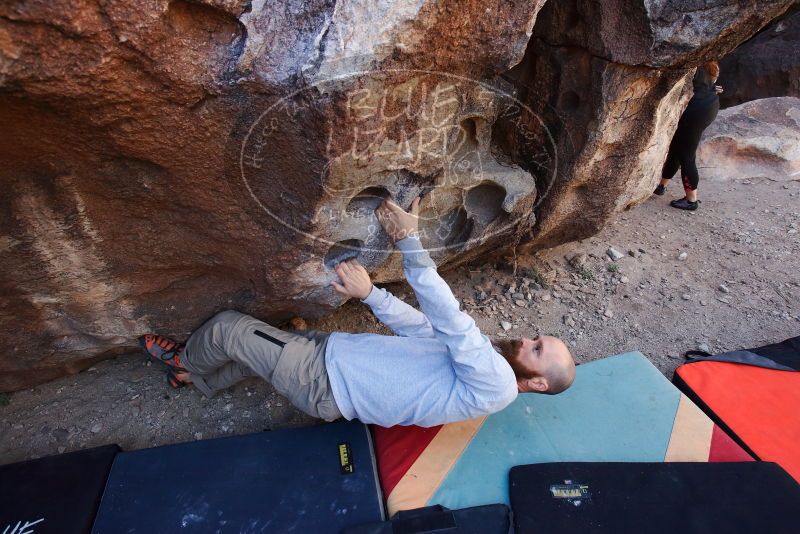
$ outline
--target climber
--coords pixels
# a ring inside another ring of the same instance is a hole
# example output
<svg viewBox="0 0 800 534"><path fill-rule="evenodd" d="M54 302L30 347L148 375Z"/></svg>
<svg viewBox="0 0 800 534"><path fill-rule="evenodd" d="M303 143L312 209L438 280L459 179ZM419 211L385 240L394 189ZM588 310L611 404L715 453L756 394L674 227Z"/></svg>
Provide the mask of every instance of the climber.
<svg viewBox="0 0 800 534"><path fill-rule="evenodd" d="M719 75L719 67L717 61L710 61L697 69L693 79L694 93L679 121L678 126L669 147L667 158L662 169L662 179L653 194L661 196L665 193L665 189L671 178L680 167L685 194L685 198L673 200L670 205L675 208L694 211L698 208L697 191L699 176L695 161L697 149L703 132L716 118L719 108L719 95L723 87L714 85Z"/></svg>
<svg viewBox="0 0 800 534"><path fill-rule="evenodd" d="M139 339L144 349L152 356L170 366L168 377L173 388L192 383L208 397L246 377L257 376L266 380L299 409L315 417L332 420L342 417L385 426L410 425L431 426L489 414L503 409L522 392L557 394L569 387L575 376L575 364L564 342L551 336L495 341L482 334L471 317L459 309L459 304L418 238L419 197L414 200L409 213L387 199L376 210L377 217L402 254L404 272L422 308L422 313L381 288L374 287L366 270L355 260L342 261L334 268L339 280L332 282L333 289L346 297L357 298L371 307L374 314L398 335L393 337L368 333L285 332L247 315L233 311L219 313L194 332L184 346L160 336L146 335Z"/></svg>

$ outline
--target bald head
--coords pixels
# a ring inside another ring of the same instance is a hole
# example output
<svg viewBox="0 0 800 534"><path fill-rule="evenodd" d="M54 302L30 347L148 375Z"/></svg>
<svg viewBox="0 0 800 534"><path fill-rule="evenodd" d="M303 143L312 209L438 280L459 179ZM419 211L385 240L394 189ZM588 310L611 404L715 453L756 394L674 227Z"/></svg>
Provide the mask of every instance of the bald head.
<svg viewBox="0 0 800 534"><path fill-rule="evenodd" d="M547 378L549 387L546 393L551 394L558 394L565 390L571 386L575 376L575 365L574 360L568 348L564 342L557 338L550 336L543 336L545 347L545 358L547 365L542 374Z"/></svg>
<svg viewBox="0 0 800 534"><path fill-rule="evenodd" d="M506 358L514 371L517 378L518 390L522 392L533 392L551 394L558 394L570 387L575 377L575 363L568 348L560 339L550 336L538 336L532 339L525 338L517 340L494 340L496 349Z"/></svg>

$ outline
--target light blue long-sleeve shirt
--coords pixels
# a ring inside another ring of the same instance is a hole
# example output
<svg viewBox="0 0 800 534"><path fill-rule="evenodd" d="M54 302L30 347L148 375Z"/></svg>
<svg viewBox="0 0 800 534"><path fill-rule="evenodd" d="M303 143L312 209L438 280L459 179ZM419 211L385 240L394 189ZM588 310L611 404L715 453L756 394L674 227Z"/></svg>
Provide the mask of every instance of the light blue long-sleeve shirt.
<svg viewBox="0 0 800 534"><path fill-rule="evenodd" d="M482 334L471 317L461 310L447 283L437 273L435 265L417 237L409 237L397 242L396 246L402 251L405 276L415 292L422 313L383 289L374 287L364 301L378 318L398 335L332 333L328 339L325 356L327 369L335 401L346 420L355 419L384 426L411 425L430 426L467 419L496 412L504 408L516 398L518 390L513 370L504 358L495 351L488 337Z"/></svg>

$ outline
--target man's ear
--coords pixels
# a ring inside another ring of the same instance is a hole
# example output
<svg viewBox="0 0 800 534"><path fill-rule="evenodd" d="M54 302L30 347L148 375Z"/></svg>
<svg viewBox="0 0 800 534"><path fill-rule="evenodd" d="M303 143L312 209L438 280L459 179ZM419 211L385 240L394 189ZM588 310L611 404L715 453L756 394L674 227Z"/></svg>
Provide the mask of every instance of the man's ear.
<svg viewBox="0 0 800 534"><path fill-rule="evenodd" d="M545 377L535 377L533 378L525 379L521 379L517 381L519 392L532 392L543 393L547 391L549 386Z"/></svg>

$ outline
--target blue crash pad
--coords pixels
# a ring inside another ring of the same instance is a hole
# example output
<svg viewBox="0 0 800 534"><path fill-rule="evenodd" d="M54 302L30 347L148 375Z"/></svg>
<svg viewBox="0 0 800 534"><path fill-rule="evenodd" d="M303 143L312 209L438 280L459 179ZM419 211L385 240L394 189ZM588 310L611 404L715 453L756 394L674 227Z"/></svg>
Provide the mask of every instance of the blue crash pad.
<svg viewBox="0 0 800 534"><path fill-rule="evenodd" d="M337 533L345 526L384 519L383 508L369 432L363 424L353 421L194 442L129 452L118 455L113 465L93 530L94 534L195 532L210 533L290 532L305 533Z"/></svg>

